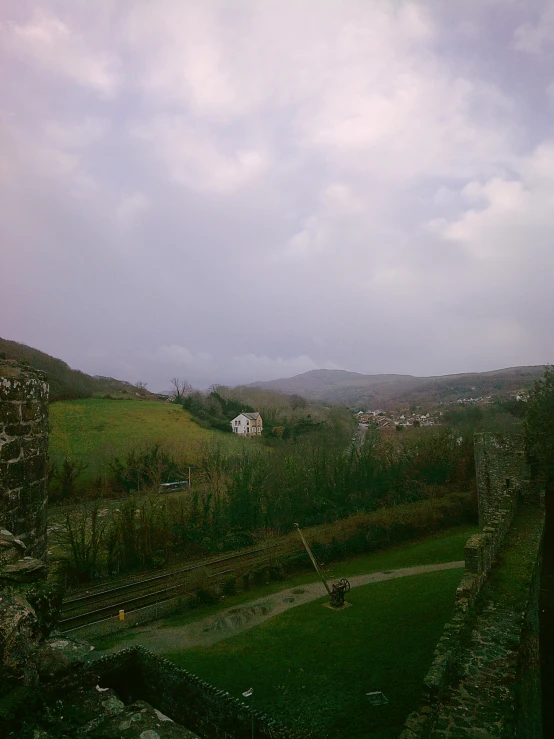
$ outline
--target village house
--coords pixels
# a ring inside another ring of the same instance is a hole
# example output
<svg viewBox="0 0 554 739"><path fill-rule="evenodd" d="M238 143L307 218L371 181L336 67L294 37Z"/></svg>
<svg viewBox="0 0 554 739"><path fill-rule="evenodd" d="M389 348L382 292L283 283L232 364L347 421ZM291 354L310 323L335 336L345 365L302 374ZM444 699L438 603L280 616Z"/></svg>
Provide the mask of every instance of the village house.
<svg viewBox="0 0 554 739"><path fill-rule="evenodd" d="M259 412L242 412L230 422L234 433L250 436L256 436L261 434L263 429L262 419Z"/></svg>

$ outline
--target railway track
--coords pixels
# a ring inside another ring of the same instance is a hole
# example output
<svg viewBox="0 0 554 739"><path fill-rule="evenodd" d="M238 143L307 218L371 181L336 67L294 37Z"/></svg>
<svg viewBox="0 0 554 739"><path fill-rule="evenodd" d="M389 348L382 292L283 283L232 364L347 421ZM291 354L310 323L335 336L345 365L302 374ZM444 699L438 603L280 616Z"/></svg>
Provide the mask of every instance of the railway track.
<svg viewBox="0 0 554 739"><path fill-rule="evenodd" d="M251 569L253 565L261 565L275 558L290 552L290 548L277 545L272 547L258 547L195 563L183 568L103 589L95 589L80 595L70 596L64 600L59 628L66 633L83 626L117 616L121 609L127 613L149 606L164 602L179 595L190 594L204 586L215 587L221 585L226 578L232 575L238 577ZM199 582L199 573L202 569L204 582Z"/></svg>

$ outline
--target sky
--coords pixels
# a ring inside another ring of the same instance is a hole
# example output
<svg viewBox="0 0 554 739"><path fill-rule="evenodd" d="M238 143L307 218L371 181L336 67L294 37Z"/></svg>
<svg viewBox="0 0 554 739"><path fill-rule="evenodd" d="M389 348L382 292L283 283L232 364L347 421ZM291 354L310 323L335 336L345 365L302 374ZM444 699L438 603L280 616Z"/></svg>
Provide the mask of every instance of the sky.
<svg viewBox="0 0 554 739"><path fill-rule="evenodd" d="M3 0L0 13L0 336L36 347L88 373L147 383L150 390L166 390L175 375L201 388L285 377L318 368L341 368L359 372L434 375L550 363L554 355L554 0L133 0Z"/></svg>

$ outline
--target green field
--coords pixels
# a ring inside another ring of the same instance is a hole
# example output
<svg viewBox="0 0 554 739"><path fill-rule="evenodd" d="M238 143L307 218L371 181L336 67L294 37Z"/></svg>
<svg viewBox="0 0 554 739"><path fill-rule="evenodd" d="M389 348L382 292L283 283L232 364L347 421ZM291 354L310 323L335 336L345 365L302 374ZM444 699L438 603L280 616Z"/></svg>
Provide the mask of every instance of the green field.
<svg viewBox="0 0 554 739"><path fill-rule="evenodd" d="M453 608L455 592L460 580L460 570L449 570L367 585L353 590L348 597L353 606L337 613L322 606L325 599L294 608L246 632L204 649L193 649L164 655L171 661L237 697L250 687L254 687L254 707L299 730L312 730L316 736L387 739L397 736L408 713L415 708L420 697L422 681L430 665L434 649ZM371 706L365 693L382 690L389 702L386 706Z"/></svg>
<svg viewBox="0 0 554 739"><path fill-rule="evenodd" d="M143 448L159 441L177 457L183 457L192 464L197 460L199 444L218 438L226 446L236 448L245 442L229 434L205 429L193 422L189 413L172 404L150 401L118 401L103 399L85 399L55 402L50 405L50 430L49 451L51 459L59 464L67 457L81 460L88 465L81 479L88 482L107 472L108 461L114 457L123 455L134 448Z"/></svg>

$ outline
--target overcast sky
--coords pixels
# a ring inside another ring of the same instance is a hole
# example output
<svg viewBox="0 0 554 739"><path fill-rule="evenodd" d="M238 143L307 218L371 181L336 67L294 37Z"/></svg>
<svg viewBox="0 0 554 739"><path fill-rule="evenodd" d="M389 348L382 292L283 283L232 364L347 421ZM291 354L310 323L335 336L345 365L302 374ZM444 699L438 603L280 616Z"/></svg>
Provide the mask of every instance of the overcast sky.
<svg viewBox="0 0 554 739"><path fill-rule="evenodd" d="M167 388L175 374L201 387L277 378L319 368L431 375L553 362L554 347L554 1L524 0L351 0L128 0L4 0L1 7L0 184L0 335L39 348L86 372L145 382L152 391Z"/></svg>

